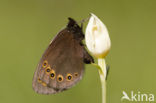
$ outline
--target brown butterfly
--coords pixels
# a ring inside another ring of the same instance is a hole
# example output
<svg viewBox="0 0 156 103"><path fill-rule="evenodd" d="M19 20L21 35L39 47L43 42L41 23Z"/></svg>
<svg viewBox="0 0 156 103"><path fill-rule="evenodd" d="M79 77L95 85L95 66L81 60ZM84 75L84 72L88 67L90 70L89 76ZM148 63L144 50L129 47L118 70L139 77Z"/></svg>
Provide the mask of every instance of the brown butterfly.
<svg viewBox="0 0 156 103"><path fill-rule="evenodd" d="M94 62L93 58L91 57L85 49L84 44L83 46L82 40L84 39L84 35L82 31L82 26L80 27L76 22L76 21L71 18L67 18L69 19L69 21L65 29L61 30L52 41L42 56L42 57L40 61L34 74L33 81L32 86L33 84L33 88L37 93L44 94L54 94L65 90L71 87L77 83L82 78L84 71L84 63L89 64Z"/></svg>

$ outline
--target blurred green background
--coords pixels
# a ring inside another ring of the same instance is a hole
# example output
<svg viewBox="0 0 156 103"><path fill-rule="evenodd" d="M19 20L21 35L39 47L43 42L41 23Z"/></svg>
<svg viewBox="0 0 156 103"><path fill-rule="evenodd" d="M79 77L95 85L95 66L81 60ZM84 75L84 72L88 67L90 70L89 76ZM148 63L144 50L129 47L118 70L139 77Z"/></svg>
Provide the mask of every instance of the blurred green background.
<svg viewBox="0 0 156 103"><path fill-rule="evenodd" d="M156 95L156 46L154 46L156 43L156 0L83 0L0 0L0 71L0 103L101 103L101 89L100 80L97 69L89 65L86 65L86 70L83 80L74 87L64 92L54 95L39 95L32 90L32 80L34 72L41 56L51 40L68 22L67 17L71 17L79 21L88 17L89 13L91 12L97 15L106 25L109 31L112 43L112 47L110 52L105 61L110 65L110 71L107 82L107 103L121 103L122 91L126 91L129 95L131 91L145 93L151 93ZM130 103L132 102L126 101L123 103Z"/></svg>

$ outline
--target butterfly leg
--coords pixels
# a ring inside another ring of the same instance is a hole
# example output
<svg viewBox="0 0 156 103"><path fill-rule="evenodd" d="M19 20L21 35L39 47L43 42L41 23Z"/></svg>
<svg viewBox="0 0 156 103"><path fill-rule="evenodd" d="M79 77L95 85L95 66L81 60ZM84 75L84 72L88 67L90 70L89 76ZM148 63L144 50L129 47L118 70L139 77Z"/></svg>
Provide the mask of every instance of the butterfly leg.
<svg viewBox="0 0 156 103"><path fill-rule="evenodd" d="M94 60L92 56L87 52L85 48L83 48L83 59L84 63L89 64L94 63Z"/></svg>

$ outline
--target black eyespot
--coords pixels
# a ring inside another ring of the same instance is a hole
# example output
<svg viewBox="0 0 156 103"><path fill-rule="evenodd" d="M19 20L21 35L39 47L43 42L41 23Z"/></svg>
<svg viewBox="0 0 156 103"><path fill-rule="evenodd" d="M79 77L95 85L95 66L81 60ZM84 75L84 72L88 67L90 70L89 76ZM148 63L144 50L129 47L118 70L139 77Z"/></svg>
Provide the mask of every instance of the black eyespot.
<svg viewBox="0 0 156 103"><path fill-rule="evenodd" d="M50 74L51 69L50 64L45 70L48 75Z"/></svg>
<svg viewBox="0 0 156 103"><path fill-rule="evenodd" d="M57 79L60 81L62 81L62 78L60 77Z"/></svg>
<svg viewBox="0 0 156 103"><path fill-rule="evenodd" d="M78 73L73 74L77 77L78 75Z"/></svg>
<svg viewBox="0 0 156 103"><path fill-rule="evenodd" d="M50 74L51 77L55 77L55 74L53 73Z"/></svg>
<svg viewBox="0 0 156 103"><path fill-rule="evenodd" d="M44 68L48 65L48 62L45 60L42 65L43 69Z"/></svg>
<svg viewBox="0 0 156 103"><path fill-rule="evenodd" d="M45 70L48 72L50 72L50 69Z"/></svg>
<svg viewBox="0 0 156 103"><path fill-rule="evenodd" d="M47 63L42 64L45 66L46 66Z"/></svg>
<svg viewBox="0 0 156 103"><path fill-rule="evenodd" d="M67 74L66 79L69 81L73 80L72 79L72 74Z"/></svg>
<svg viewBox="0 0 156 103"><path fill-rule="evenodd" d="M51 68L50 74L50 78L53 79L55 78L55 71L52 69Z"/></svg>
<svg viewBox="0 0 156 103"><path fill-rule="evenodd" d="M71 80L73 78L70 76L68 76L68 80Z"/></svg>
<svg viewBox="0 0 156 103"><path fill-rule="evenodd" d="M62 75L58 75L57 78L58 81L61 82L63 81L63 76Z"/></svg>

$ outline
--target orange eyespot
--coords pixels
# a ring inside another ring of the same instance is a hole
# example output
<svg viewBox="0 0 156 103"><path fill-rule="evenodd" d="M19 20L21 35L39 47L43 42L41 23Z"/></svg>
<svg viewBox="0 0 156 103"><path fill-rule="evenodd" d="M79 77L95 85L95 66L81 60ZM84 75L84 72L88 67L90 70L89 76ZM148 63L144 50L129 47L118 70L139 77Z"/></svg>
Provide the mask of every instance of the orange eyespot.
<svg viewBox="0 0 156 103"><path fill-rule="evenodd" d="M55 71L52 69L50 73L50 78L53 79L55 78Z"/></svg>
<svg viewBox="0 0 156 103"><path fill-rule="evenodd" d="M72 75L68 73L66 77L67 80L70 81L72 80Z"/></svg>
<svg viewBox="0 0 156 103"><path fill-rule="evenodd" d="M50 74L51 70L50 64L45 70L47 74Z"/></svg>
<svg viewBox="0 0 156 103"><path fill-rule="evenodd" d="M78 75L78 73L74 73L74 76L77 77Z"/></svg>
<svg viewBox="0 0 156 103"><path fill-rule="evenodd" d="M42 65L43 68L47 67L48 63L49 62L45 60Z"/></svg>
<svg viewBox="0 0 156 103"><path fill-rule="evenodd" d="M58 75L57 78L58 81L61 82L63 81L63 76L62 75Z"/></svg>
<svg viewBox="0 0 156 103"><path fill-rule="evenodd" d="M41 79L39 77L38 79L38 83L42 83Z"/></svg>
<svg viewBox="0 0 156 103"><path fill-rule="evenodd" d="M39 78L38 79L38 83L40 83L44 86L46 86L48 85Z"/></svg>
<svg viewBox="0 0 156 103"><path fill-rule="evenodd" d="M44 86L46 86L48 85L44 82L42 82L43 87Z"/></svg>

